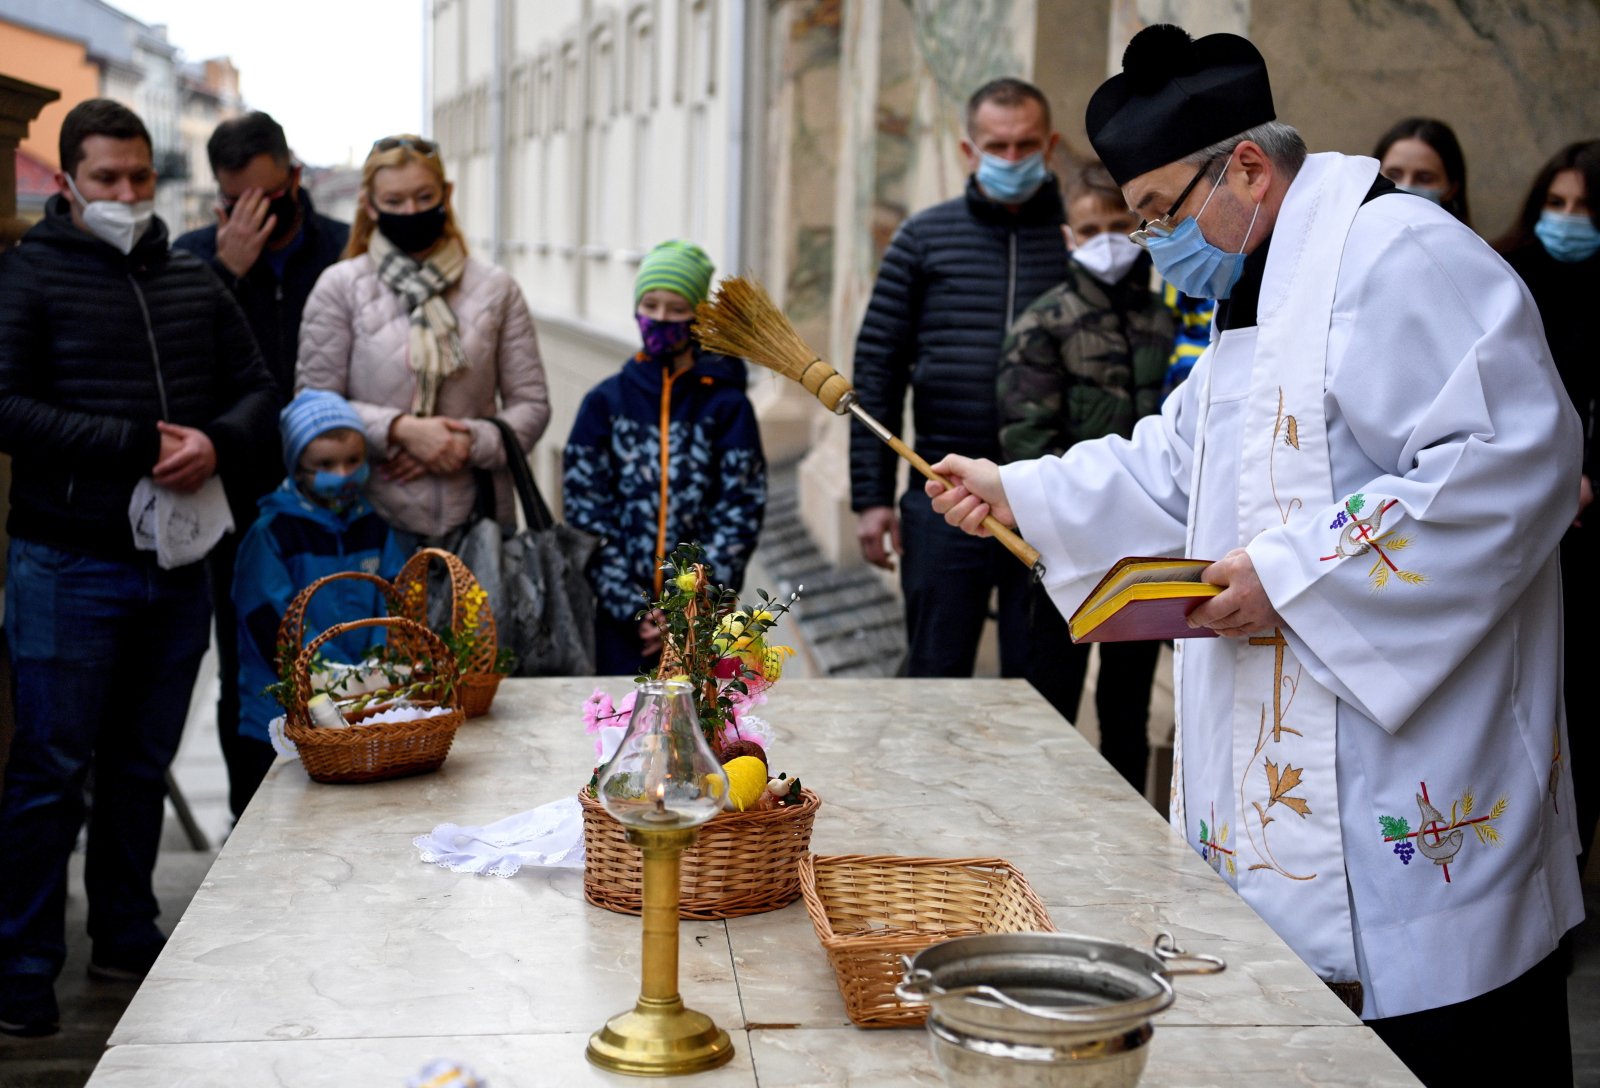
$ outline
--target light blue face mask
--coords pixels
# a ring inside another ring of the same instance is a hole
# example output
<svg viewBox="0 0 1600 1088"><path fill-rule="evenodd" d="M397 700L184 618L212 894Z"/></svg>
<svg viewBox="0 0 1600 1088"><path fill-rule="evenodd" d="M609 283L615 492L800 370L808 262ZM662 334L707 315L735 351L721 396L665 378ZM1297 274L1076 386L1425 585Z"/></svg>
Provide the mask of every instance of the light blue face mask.
<svg viewBox="0 0 1600 1088"><path fill-rule="evenodd" d="M1152 234L1145 244L1159 274L1181 292L1194 298L1226 299L1242 275L1245 261L1242 242L1239 253L1228 253L1208 243L1198 227L1198 220L1218 190L1227 170L1227 164L1199 211L1179 225L1170 235ZM1245 237L1245 243L1249 240L1260 206L1258 202Z"/></svg>
<svg viewBox="0 0 1600 1088"><path fill-rule="evenodd" d="M1547 209L1541 212L1533 232L1552 258L1563 263L1577 263L1587 260L1600 250L1600 231L1588 215L1571 215Z"/></svg>
<svg viewBox="0 0 1600 1088"><path fill-rule="evenodd" d="M1037 192L1046 179L1047 173L1042 152L1036 152L1015 162L982 152L976 175L978 183L990 198L1001 203L1020 204Z"/></svg>
<svg viewBox="0 0 1600 1088"><path fill-rule="evenodd" d="M307 485L307 491L317 502L337 512L342 512L353 504L360 496L370 474L369 466L364 462L348 474L325 471L316 471Z"/></svg>
<svg viewBox="0 0 1600 1088"><path fill-rule="evenodd" d="M1445 193L1444 189L1419 186L1413 186L1401 185L1397 183L1396 188L1403 192L1420 197L1436 205L1443 206Z"/></svg>

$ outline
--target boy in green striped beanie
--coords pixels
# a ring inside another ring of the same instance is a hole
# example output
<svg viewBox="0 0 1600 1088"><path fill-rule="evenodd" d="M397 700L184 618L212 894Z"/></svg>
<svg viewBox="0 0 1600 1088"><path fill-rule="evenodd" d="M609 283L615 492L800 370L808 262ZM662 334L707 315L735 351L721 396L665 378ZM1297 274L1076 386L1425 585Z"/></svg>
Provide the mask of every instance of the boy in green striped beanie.
<svg viewBox="0 0 1600 1088"><path fill-rule="evenodd" d="M690 330L695 306L707 297L714 266L704 250L690 242L673 240L656 245L642 260L635 284L635 308L645 354L665 364L670 360L675 371L692 365Z"/></svg>
<svg viewBox="0 0 1600 1088"><path fill-rule="evenodd" d="M701 348L690 335L695 305L707 297L714 265L701 248L683 240L658 244L641 262L635 286L635 312L643 347L583 398L564 450L563 496L566 521L604 541L585 571L596 595L596 671L605 675L637 675L655 666L662 648L662 634L653 617L640 615L641 601L659 599L664 588L659 558L682 542L698 542L715 579L738 589L762 524L766 492L765 464L755 412L746 394L745 363Z"/></svg>

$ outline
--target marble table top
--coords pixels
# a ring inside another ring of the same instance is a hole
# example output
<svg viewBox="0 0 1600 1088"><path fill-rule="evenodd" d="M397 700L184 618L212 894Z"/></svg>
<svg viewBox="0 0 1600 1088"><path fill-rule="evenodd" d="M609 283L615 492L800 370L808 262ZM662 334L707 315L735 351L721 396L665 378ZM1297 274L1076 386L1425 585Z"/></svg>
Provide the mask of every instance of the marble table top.
<svg viewBox="0 0 1600 1088"><path fill-rule="evenodd" d="M439 773L384 783L334 786L310 782L296 762L279 761L243 817L112 1036L91 1088L155 1085L401 1085L432 1057L468 1062L494 1086L639 1083L589 1067L583 1056L588 1034L635 1000L639 975L640 921L585 904L579 871L526 869L511 879L460 874L421 863L410 840L440 823L485 824L576 791L595 758L578 709L598 682L619 698L629 686L622 679L507 680L490 715L465 724ZM777 730L773 767L797 773L823 797L811 844L816 853L1004 857L1025 873L1059 928L1144 946L1165 929L1188 951L1224 957L1224 974L1176 978L1178 1000L1158 1021L1143 1085L1415 1085L1413 1077L1234 893L1030 686L1018 680L794 680L776 686L762 712ZM727 922L682 922L680 984L685 1001L731 1032L737 1052L732 1065L691 1079L702 1085L939 1085L923 1032L854 1029L802 904Z"/></svg>

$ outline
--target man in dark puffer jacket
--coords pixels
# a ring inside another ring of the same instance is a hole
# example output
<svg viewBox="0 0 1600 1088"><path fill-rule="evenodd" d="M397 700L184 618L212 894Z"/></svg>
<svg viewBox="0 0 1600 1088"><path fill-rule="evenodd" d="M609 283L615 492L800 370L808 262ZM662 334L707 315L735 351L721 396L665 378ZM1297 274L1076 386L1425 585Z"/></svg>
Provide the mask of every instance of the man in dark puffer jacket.
<svg viewBox="0 0 1600 1088"><path fill-rule="evenodd" d="M0 841L17 844L0 883L0 1031L46 1035L58 1026L53 982L65 959L64 908L68 859L84 816L84 784L91 764L96 772L86 868L92 975L111 978L141 978L163 945L151 880L162 824L165 772L177 748L198 666L208 642L209 602L202 562L162 569L154 552L136 550L129 504L142 477L180 496L197 494L215 473L246 470L260 445L270 448L278 397L239 308L204 264L190 254L169 253L166 227L149 212L155 184L149 135L137 115L112 101L94 98L71 110L61 128L61 194L51 199L45 219L0 260L0 450L13 455L6 632L14 667L16 723L0 804Z"/></svg>
<svg viewBox="0 0 1600 1088"><path fill-rule="evenodd" d="M853 380L863 407L893 431L900 432L906 387L912 390L916 450L932 461L949 452L983 451L996 459L1000 453L995 395L997 361L1010 326L1031 301L1066 278L1067 262L1061 230L1064 220L1060 190L1044 166L1059 137L1051 131L1048 104L1038 89L1020 80L1002 78L975 91L967 106L968 138L961 143L973 171L963 196L927 209L904 222L884 257L856 345ZM886 569L894 568L885 539L903 556L901 575L910 648L906 671L913 676L971 676L992 589L999 585L1001 670L1006 677L1026 673L1026 569L996 541L967 536L933 513L919 485L901 495L898 519L893 507L897 457L861 424L851 423L852 508L858 513L857 535L866 561Z"/></svg>

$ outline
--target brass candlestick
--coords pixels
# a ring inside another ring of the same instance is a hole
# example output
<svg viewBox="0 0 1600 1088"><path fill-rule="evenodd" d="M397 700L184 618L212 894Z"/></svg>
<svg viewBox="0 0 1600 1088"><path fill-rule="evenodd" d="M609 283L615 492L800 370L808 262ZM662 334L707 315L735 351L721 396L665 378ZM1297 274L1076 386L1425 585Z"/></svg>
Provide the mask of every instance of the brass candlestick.
<svg viewBox="0 0 1600 1088"><path fill-rule="evenodd" d="M612 1071L631 1075L663 1076L695 1073L719 1067L733 1058L730 1037L706 1015L685 1006L678 991L680 855L694 840L699 829L692 827L627 827L627 841L641 848L643 856L643 924L641 988L636 1006L609 1019L589 1040L586 1055L591 1063Z"/></svg>
<svg viewBox="0 0 1600 1088"><path fill-rule="evenodd" d="M624 825L628 842L641 848L643 859L641 988L635 1007L612 1017L590 1037L585 1056L592 1064L617 1073L648 1076L682 1075L713 1069L727 1063L734 1054L729 1036L704 1014L685 1007L678 990L680 867L681 852L695 841L699 825L714 816L727 789L727 779L700 733L688 683L677 681L648 681L641 686L629 728L598 784L598 796L608 811Z"/></svg>

